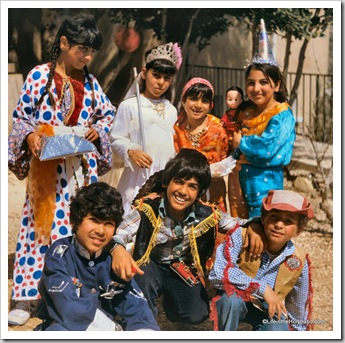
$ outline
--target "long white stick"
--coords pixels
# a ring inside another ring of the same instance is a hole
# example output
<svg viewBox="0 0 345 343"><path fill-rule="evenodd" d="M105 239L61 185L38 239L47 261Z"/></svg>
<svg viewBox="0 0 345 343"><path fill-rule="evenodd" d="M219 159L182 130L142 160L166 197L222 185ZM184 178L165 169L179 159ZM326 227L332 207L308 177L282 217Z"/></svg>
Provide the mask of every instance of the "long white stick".
<svg viewBox="0 0 345 343"><path fill-rule="evenodd" d="M142 147L144 152L146 153L146 146L144 129L143 122L142 110L140 98L140 92L138 79L138 75L136 67L133 68L134 73L134 77L136 82L136 91L137 97L138 111L139 123L142 141ZM147 168L145 168L146 176L147 180L149 177L149 172Z"/></svg>

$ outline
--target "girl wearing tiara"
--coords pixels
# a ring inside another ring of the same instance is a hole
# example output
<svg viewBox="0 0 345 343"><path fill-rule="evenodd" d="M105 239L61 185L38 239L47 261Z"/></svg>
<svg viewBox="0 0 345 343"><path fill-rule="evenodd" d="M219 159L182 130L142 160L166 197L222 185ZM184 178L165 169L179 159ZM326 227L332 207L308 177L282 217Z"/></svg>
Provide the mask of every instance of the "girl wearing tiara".
<svg viewBox="0 0 345 343"><path fill-rule="evenodd" d="M283 166L289 164L292 156L295 137L295 120L291 109L287 101L287 92L284 78L276 61L273 56L263 20L261 20L260 30L259 49L245 70L246 90L250 105L238 116L242 123L242 133L234 132L233 145L236 149L233 156L239 156L238 164L242 167L239 173L240 184L247 207L249 217L260 216L260 211L262 200L267 194L269 190L282 190L284 178Z"/></svg>
<svg viewBox="0 0 345 343"><path fill-rule="evenodd" d="M159 46L146 53L146 63L138 77L140 89L139 100L135 96L127 95L124 100L119 106L110 137L112 149L124 162L125 167L120 178L117 189L122 195L125 215L131 210L131 204L137 193L149 176L164 168L169 159L175 155L173 140L173 126L177 118L177 109L170 103L171 97L171 87L174 77L182 62L181 51L177 44L169 43ZM144 137L145 147L143 143L142 133ZM140 119L142 113L142 128ZM137 107L140 102L140 109Z"/></svg>
<svg viewBox="0 0 345 343"><path fill-rule="evenodd" d="M37 287L42 271L45 253L48 247L57 239L71 235L71 228L69 224L69 200L77 188L98 181L98 177L111 169L112 159L108 136L113 120L115 108L104 93L95 77L88 72L87 64L92 60L94 53L101 47L102 37L91 14L81 13L65 20L58 31L51 52L51 62L39 65L29 72L22 89L19 101L13 113L13 128L9 138L9 168L20 180L28 178L26 199L24 205L14 263L12 298L17 304L9 314L8 321L10 325L22 325L26 323L39 297ZM76 130L95 145L97 149L90 153L46 161L39 161L40 140L43 134L52 135L63 126L63 130Z"/></svg>

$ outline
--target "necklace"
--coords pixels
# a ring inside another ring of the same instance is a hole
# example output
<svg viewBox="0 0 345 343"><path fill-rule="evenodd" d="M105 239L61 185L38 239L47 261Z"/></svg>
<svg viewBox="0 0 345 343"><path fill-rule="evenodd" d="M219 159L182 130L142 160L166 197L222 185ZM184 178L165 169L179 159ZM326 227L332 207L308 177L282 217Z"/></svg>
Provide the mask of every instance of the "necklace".
<svg viewBox="0 0 345 343"><path fill-rule="evenodd" d="M163 119L165 119L165 105L163 101L157 102L159 103L155 103L151 101L150 101L153 109L158 115L159 116Z"/></svg>
<svg viewBox="0 0 345 343"><path fill-rule="evenodd" d="M195 148L200 147L199 139L207 129L207 126L204 126L202 130L194 134L192 134L190 130L191 129L191 125L187 120L185 131L186 129L186 132L187 136L191 143L194 147Z"/></svg>

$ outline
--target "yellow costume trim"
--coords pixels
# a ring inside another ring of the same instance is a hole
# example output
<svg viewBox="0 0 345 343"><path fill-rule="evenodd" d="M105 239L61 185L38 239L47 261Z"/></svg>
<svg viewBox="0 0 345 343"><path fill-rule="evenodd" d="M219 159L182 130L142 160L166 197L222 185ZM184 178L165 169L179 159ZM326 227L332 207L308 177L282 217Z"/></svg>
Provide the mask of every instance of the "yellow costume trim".
<svg viewBox="0 0 345 343"><path fill-rule="evenodd" d="M191 249L191 253L193 258L194 264L201 282L205 285L204 274L203 270L201 265L196 242L196 238L200 236L218 224L221 216L219 210L212 206L213 213L195 227L193 226L189 234L189 240ZM135 205L138 210L143 212L147 217L151 223L154 229L152 234L147 248L144 255L138 260L136 262L139 266L147 264L149 261L149 257L153 248L156 244L157 240L157 236L161 228L162 223L162 219L159 215L158 219L151 206L147 204L140 200L136 200Z"/></svg>
<svg viewBox="0 0 345 343"><path fill-rule="evenodd" d="M159 232L161 228L162 220L160 217L157 218L151 206L143 202L137 201L134 203L137 205L136 208L144 213L147 217L151 223L154 229L154 230L151 236L148 246L144 255L138 260L136 262L138 266L144 265L148 263L149 261L149 257L153 248L156 244L157 239L157 235Z"/></svg>
<svg viewBox="0 0 345 343"><path fill-rule="evenodd" d="M212 205L212 209L213 213L208 217L197 225L194 229L195 233L196 232L195 236L196 238L202 235L210 229L217 225L219 223L221 216L220 211L214 207Z"/></svg>
<svg viewBox="0 0 345 343"><path fill-rule="evenodd" d="M272 108L255 117L254 116L254 109L250 108L241 113L239 118L245 126L241 131L246 135L254 135L260 136L265 130L271 118L276 115L283 111L287 110L289 107L288 103L284 102L285 103L279 103Z"/></svg>

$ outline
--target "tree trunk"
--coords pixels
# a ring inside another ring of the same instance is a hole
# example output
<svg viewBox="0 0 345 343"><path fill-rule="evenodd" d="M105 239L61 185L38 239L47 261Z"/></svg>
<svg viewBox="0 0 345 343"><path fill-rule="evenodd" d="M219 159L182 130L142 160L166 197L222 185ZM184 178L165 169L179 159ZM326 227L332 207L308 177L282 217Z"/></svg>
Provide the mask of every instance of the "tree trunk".
<svg viewBox="0 0 345 343"><path fill-rule="evenodd" d="M179 71L178 72L176 79L176 85L175 90L176 90L173 100L172 98L172 103L173 103L175 107L177 107L180 100L181 95L183 86L186 80L185 79L185 71L186 65L185 60L183 60ZM181 51L183 59L185 59L187 54L187 46L189 43L189 39L192 31L193 25L194 22L197 17L200 10L201 9L197 9L190 21L187 33L186 34L184 41L182 45Z"/></svg>
<svg viewBox="0 0 345 343"><path fill-rule="evenodd" d="M293 87L291 91L290 100L290 106L294 106L293 105L297 97L297 92L302 74L303 67L305 58L305 53L307 48L308 42L309 44L309 39L305 38L302 46L300 51L299 58L298 68L297 69L296 76Z"/></svg>
<svg viewBox="0 0 345 343"><path fill-rule="evenodd" d="M284 61L283 71L283 75L285 79L286 80L288 72L289 63L289 59L291 52L291 47L292 35L291 33L287 33L286 38L287 43L286 44L285 54Z"/></svg>
<svg viewBox="0 0 345 343"><path fill-rule="evenodd" d="M161 36L161 40L162 44L163 44L167 43L166 38L167 33L166 31L167 17L167 13L168 9L164 8L163 10L162 8L162 21Z"/></svg>

